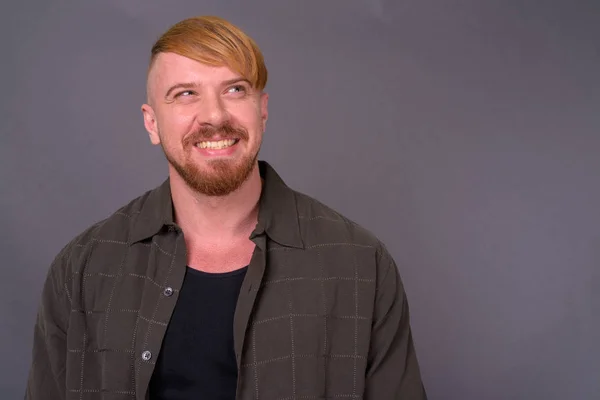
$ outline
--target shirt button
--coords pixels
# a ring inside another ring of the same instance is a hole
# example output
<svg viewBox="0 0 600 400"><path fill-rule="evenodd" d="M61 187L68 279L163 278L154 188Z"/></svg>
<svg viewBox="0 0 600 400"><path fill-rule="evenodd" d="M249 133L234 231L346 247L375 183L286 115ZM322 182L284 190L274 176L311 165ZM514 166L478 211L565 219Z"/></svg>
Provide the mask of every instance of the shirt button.
<svg viewBox="0 0 600 400"><path fill-rule="evenodd" d="M142 354L142 359L145 361L149 361L151 359L152 355L152 353L151 352L146 350Z"/></svg>
<svg viewBox="0 0 600 400"><path fill-rule="evenodd" d="M168 297L172 296L174 292L174 290L170 287L166 287L163 292L164 295Z"/></svg>

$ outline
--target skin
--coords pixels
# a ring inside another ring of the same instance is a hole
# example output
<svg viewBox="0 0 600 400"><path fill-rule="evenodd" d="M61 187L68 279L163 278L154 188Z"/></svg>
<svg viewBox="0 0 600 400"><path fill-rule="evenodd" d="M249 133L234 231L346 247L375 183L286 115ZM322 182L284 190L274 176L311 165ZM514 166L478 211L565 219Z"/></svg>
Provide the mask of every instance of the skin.
<svg viewBox="0 0 600 400"><path fill-rule="evenodd" d="M259 200L262 184L256 161L268 117L268 94L254 89L242 76L225 66L210 66L173 53L161 53L157 58L148 76L148 102L141 107L145 126L152 144L161 146L168 160L169 172L175 219L185 235L188 254L188 263L192 268L216 272L230 271L246 265L250 259L254 245L248 238L257 222ZM248 172L242 182L217 195L204 192L193 184L189 179L207 182L223 183L235 176L239 177L246 164ZM219 140L225 138L238 138L237 142L230 150L212 152L199 149L194 144L206 140ZM223 125L235 128L233 132L222 131Z"/></svg>

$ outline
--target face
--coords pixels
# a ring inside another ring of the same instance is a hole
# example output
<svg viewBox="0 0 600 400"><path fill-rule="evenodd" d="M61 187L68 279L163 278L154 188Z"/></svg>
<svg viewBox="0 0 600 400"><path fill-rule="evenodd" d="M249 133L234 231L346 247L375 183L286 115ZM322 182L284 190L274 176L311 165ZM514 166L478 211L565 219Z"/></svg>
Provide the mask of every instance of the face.
<svg viewBox="0 0 600 400"><path fill-rule="evenodd" d="M224 196L239 188L247 179L257 164L257 159L268 115L267 107L268 94L254 90L251 84L241 76L225 66L213 67L170 52L158 55L148 77L149 103L142 106L145 126L152 143L161 146L169 163L171 173L178 174L189 187L198 192L210 196Z"/></svg>

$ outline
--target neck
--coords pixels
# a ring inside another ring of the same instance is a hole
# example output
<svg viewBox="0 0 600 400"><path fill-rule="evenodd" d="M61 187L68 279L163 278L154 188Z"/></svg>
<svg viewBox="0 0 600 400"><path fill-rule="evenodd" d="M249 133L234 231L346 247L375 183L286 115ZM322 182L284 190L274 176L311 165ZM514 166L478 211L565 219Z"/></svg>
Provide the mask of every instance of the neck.
<svg viewBox="0 0 600 400"><path fill-rule="evenodd" d="M258 204L262 188L262 183L257 164L249 177L236 191L221 197L207 196L197 192L189 187L175 171L170 171L170 184L173 201L175 222L179 225L188 238L208 238L212 241L220 238L225 240L242 236L248 237L255 227L258 217Z"/></svg>

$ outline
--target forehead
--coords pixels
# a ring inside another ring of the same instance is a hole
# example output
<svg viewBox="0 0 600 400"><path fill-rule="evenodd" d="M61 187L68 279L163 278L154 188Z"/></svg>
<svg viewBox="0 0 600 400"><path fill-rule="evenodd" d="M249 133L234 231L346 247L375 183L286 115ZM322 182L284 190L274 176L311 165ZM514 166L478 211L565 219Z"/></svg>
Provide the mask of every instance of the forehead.
<svg viewBox="0 0 600 400"><path fill-rule="evenodd" d="M156 58L148 76L149 84L159 91L167 88L175 84L191 82L202 85L217 85L222 82L241 77L239 73L235 72L226 66L213 66L201 63L195 60L173 53L161 53Z"/></svg>

